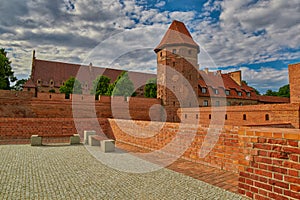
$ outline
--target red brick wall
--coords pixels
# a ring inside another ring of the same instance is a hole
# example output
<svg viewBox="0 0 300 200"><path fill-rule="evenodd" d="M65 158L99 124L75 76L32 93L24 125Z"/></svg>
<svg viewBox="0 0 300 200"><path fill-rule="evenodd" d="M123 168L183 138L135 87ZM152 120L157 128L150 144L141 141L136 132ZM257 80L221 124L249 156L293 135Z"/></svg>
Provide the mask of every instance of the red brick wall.
<svg viewBox="0 0 300 200"><path fill-rule="evenodd" d="M280 126L289 127L300 128L299 121L299 104L267 104L263 105L239 106L227 106L225 111L223 107L202 107L198 110L194 108L188 108L179 110L178 114L182 120L186 121L195 122L197 119L196 115L198 115L198 120L200 124L208 124L212 121L209 118L209 114L214 121L214 123L225 123L226 125L245 126ZM266 115L269 115L269 120L266 120ZM227 116L227 120L225 120L225 113ZM245 121L243 115L247 116ZM214 108L213 113L211 112Z"/></svg>

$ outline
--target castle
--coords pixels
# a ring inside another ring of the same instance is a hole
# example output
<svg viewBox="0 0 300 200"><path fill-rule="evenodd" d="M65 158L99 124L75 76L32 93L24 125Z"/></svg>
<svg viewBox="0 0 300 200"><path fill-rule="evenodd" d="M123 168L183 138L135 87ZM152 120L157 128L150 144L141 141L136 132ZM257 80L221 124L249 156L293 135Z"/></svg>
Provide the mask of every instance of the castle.
<svg viewBox="0 0 300 200"><path fill-rule="evenodd" d="M243 82L241 76L241 71L222 74L220 69L216 72L210 72L207 68L199 71L198 56L200 49L198 45L193 39L185 25L181 22L177 21L173 21L160 43L154 50L157 55L157 98L160 99L167 112L167 121L179 121L177 114L177 110L182 107L196 107L250 105L278 103L288 103L289 99L285 98L257 95L254 90ZM113 82L123 70L96 67L91 64L87 66L36 59L34 51L32 62L32 68L30 78L24 86L25 90L34 93L47 93L51 90L59 93L59 88L71 76L75 77L80 69L83 94L89 94L92 87L92 81L96 79L99 74L108 76ZM152 74L133 72L128 72L135 86L137 96L143 97L143 87L148 79L156 77ZM193 93L194 98L190 98Z"/></svg>

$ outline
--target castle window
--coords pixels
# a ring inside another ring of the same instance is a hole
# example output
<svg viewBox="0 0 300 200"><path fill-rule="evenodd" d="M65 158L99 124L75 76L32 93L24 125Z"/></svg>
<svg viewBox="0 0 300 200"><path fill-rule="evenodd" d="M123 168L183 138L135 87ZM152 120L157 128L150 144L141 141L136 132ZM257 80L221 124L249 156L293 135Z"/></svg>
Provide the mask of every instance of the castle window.
<svg viewBox="0 0 300 200"><path fill-rule="evenodd" d="M247 119L246 114L243 114L243 120L246 120Z"/></svg>
<svg viewBox="0 0 300 200"><path fill-rule="evenodd" d="M162 57L162 52L160 52L160 57Z"/></svg>
<svg viewBox="0 0 300 200"><path fill-rule="evenodd" d="M198 119L198 114L196 114L196 119Z"/></svg>
<svg viewBox="0 0 300 200"><path fill-rule="evenodd" d="M250 97L251 95L251 93L249 92L247 92L247 96Z"/></svg>
<svg viewBox="0 0 300 200"><path fill-rule="evenodd" d="M175 62L171 63L173 64L173 67L175 67Z"/></svg>
<svg viewBox="0 0 300 200"><path fill-rule="evenodd" d="M241 102L238 104L241 106L243 106L243 103Z"/></svg>
<svg viewBox="0 0 300 200"><path fill-rule="evenodd" d="M269 121L269 114L266 114L265 116L265 120L268 121Z"/></svg>
<svg viewBox="0 0 300 200"><path fill-rule="evenodd" d="M219 93L218 89L214 89L214 93L216 94L220 94Z"/></svg>
<svg viewBox="0 0 300 200"><path fill-rule="evenodd" d="M229 119L228 118L227 114L225 114L225 120Z"/></svg>
<svg viewBox="0 0 300 200"><path fill-rule="evenodd" d="M188 50L188 54L191 55L192 54L192 50Z"/></svg>
<svg viewBox="0 0 300 200"><path fill-rule="evenodd" d="M53 86L54 85L54 81L52 80L50 80L50 85Z"/></svg>
<svg viewBox="0 0 300 200"><path fill-rule="evenodd" d="M202 86L201 91L203 94L207 93L207 89L203 87Z"/></svg>
<svg viewBox="0 0 300 200"><path fill-rule="evenodd" d="M172 52L174 54L176 54L176 49L173 49Z"/></svg>
<svg viewBox="0 0 300 200"><path fill-rule="evenodd" d="M225 93L227 96L230 95L230 90L225 90Z"/></svg>
<svg viewBox="0 0 300 200"><path fill-rule="evenodd" d="M209 119L211 119L211 114L209 114Z"/></svg>
<svg viewBox="0 0 300 200"><path fill-rule="evenodd" d="M39 78L37 81L37 84L41 85L39 84L41 84L41 80Z"/></svg>
<svg viewBox="0 0 300 200"><path fill-rule="evenodd" d="M237 92L238 96L242 96L242 92L239 91Z"/></svg>
<svg viewBox="0 0 300 200"><path fill-rule="evenodd" d="M176 104L174 100L173 105L174 107Z"/></svg>
<svg viewBox="0 0 300 200"><path fill-rule="evenodd" d="M216 101L215 104L215 106L220 106L220 101Z"/></svg>
<svg viewBox="0 0 300 200"><path fill-rule="evenodd" d="M187 119L187 114L185 114L185 119Z"/></svg>
<svg viewBox="0 0 300 200"><path fill-rule="evenodd" d="M207 107L208 105L208 100L204 100L203 102L203 106Z"/></svg>
<svg viewBox="0 0 300 200"><path fill-rule="evenodd" d="M231 106L231 102L228 101L227 104L227 106Z"/></svg>

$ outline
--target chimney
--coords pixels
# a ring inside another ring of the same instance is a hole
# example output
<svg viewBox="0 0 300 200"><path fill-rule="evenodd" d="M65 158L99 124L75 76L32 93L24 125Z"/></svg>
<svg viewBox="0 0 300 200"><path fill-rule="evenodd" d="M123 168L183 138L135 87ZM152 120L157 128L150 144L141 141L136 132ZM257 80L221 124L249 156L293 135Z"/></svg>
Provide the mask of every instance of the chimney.
<svg viewBox="0 0 300 200"><path fill-rule="evenodd" d="M241 75L241 71L239 71L241 70L229 73L230 77L239 85L241 86L242 82Z"/></svg>

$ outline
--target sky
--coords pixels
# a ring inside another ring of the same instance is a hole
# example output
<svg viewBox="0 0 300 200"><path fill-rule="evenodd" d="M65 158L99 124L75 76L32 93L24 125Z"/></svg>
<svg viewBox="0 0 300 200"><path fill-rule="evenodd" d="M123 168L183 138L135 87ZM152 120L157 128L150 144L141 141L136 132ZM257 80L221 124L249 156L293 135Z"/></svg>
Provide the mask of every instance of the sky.
<svg viewBox="0 0 300 200"><path fill-rule="evenodd" d="M300 0L153 0L53 0L49 1L41 0L1 0L0 7L0 48L5 48L12 63L13 70L18 79L28 78L31 71L32 51L36 50L36 57L40 59L81 64L87 64L91 63L95 66L106 67L151 73L156 73L156 56L153 50L159 43L172 21L177 20L184 22L194 39L201 46L201 51L198 57L200 69L208 67L212 70L221 69L223 73L237 70L241 70L243 79L262 93L269 89L275 90L288 83L288 64L300 62Z"/></svg>

